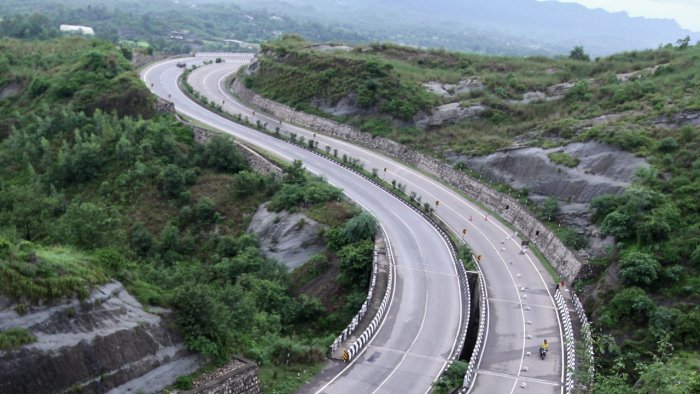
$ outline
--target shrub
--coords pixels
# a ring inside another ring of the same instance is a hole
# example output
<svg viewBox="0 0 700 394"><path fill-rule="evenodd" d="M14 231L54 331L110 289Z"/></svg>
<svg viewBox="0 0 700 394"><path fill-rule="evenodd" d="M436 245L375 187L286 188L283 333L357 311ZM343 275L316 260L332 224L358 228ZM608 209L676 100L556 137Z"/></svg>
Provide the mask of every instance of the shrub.
<svg viewBox="0 0 700 394"><path fill-rule="evenodd" d="M221 135L217 135L204 147L203 160L203 165L221 172L237 173L247 168L247 163L242 154L238 151L232 138Z"/></svg>
<svg viewBox="0 0 700 394"><path fill-rule="evenodd" d="M661 271L661 267L654 257L646 253L636 250L632 250L625 253L620 260L620 276L623 284L633 286L637 285L647 287L656 281L658 277L658 273Z"/></svg>
<svg viewBox="0 0 700 394"><path fill-rule="evenodd" d="M348 244L366 240L374 240L377 228L377 221L372 215L367 212L362 212L346 222L343 228L343 235L346 244Z"/></svg>
<svg viewBox="0 0 700 394"><path fill-rule="evenodd" d="M572 156L564 152L552 152L548 154L548 158L553 162L557 164L566 166L567 167L574 168L578 166L581 161L577 158Z"/></svg>
<svg viewBox="0 0 700 394"><path fill-rule="evenodd" d="M302 344L292 338L284 337L283 338L279 338L272 344L271 358L276 364L281 365L289 363L300 364L311 364L324 360L324 352L319 347Z"/></svg>
<svg viewBox="0 0 700 394"><path fill-rule="evenodd" d="M23 328L10 328L0 332L0 350L6 351L9 350L13 350L18 348L25 344L32 343L36 341L36 337L31 334L27 329Z"/></svg>
<svg viewBox="0 0 700 394"><path fill-rule="evenodd" d="M646 323L656 308L654 303L641 288L635 287L620 290L605 307L601 316L600 323L609 328L613 328L621 324L640 323Z"/></svg>

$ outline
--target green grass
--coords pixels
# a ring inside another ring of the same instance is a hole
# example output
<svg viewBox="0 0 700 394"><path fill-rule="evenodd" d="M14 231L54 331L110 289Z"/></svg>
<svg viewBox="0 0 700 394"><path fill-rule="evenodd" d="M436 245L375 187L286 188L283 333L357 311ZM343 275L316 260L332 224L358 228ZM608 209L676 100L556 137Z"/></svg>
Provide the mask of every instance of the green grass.
<svg viewBox="0 0 700 394"><path fill-rule="evenodd" d="M580 161L579 159L568 154L564 152L552 152L547 155L550 160L555 163L561 165L571 168L575 168L579 165Z"/></svg>
<svg viewBox="0 0 700 394"><path fill-rule="evenodd" d="M31 334L27 329L23 328L11 328L0 332L0 350L6 351L9 350L13 350L18 348L25 344L32 343L36 341L36 337Z"/></svg>
<svg viewBox="0 0 700 394"><path fill-rule="evenodd" d="M69 247L57 246L44 247L40 246L35 246L25 241L11 247L8 254L0 262L0 286L2 293L20 302L35 302L77 295L82 298L87 297L92 288L107 281L108 277L91 256Z"/></svg>
<svg viewBox="0 0 700 394"><path fill-rule="evenodd" d="M323 367L324 363L318 363L310 365L281 366L269 363L260 367L259 372L259 377L266 393L287 394L296 392L301 386L312 379Z"/></svg>

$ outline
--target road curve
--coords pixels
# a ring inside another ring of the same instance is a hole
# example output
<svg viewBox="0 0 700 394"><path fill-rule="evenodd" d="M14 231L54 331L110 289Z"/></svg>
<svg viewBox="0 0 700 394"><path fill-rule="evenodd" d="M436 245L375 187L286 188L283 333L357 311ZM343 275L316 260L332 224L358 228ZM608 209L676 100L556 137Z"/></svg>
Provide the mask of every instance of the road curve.
<svg viewBox="0 0 700 394"><path fill-rule="evenodd" d="M361 177L310 152L227 120L199 106L177 89L177 79L183 69L176 67L176 62L201 63L202 59L189 58L166 61L149 66L142 71L141 77L156 95L173 102L178 113L235 136L246 143L258 146L278 156L290 160L301 159L309 171L326 176L329 182L343 189L345 194L373 213L385 229L393 249L396 262L396 275L394 296L384 321L364 351L346 368L342 365L337 368L338 373L317 387L318 392L341 393L424 393L444 368L455 346L461 322L461 303L459 283L455 267L446 244L434 228L419 215L389 194Z"/></svg>
<svg viewBox="0 0 700 394"><path fill-rule="evenodd" d="M486 281L489 314L488 327L482 358L479 363L473 393L509 393L526 388L538 393L557 393L563 391L564 366L562 330L552 293L554 282L537 258L530 251L521 255L520 240L506 225L495 220L480 208L447 186L414 169L399 163L381 153L315 133L293 125L283 124L282 129L319 142L319 147L329 146L351 157L362 159L366 169L377 168L386 181L396 180L434 206L438 215L461 237L463 229L467 230L466 240L475 251L483 256L481 267ZM277 120L266 115L254 112L231 97L224 84L227 77L241 65L227 63L208 66L190 75L190 83L210 100L225 103L224 108L227 112L245 114L253 123L258 119L271 125L280 124ZM543 339L550 341L550 351L545 362L537 358L538 348ZM435 201L441 202L435 208Z"/></svg>

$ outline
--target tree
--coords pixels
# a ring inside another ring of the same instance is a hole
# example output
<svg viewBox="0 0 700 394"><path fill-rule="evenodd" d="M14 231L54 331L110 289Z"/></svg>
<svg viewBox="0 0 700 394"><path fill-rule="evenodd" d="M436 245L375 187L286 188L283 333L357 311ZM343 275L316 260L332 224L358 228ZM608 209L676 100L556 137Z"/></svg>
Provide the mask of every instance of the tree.
<svg viewBox="0 0 700 394"><path fill-rule="evenodd" d="M185 178L181 169L177 166L173 164L169 164L160 172L160 188L163 193L168 196L173 197L179 196L184 189L185 185Z"/></svg>
<svg viewBox="0 0 700 394"><path fill-rule="evenodd" d="M242 154L238 151L232 138L221 135L217 135L205 146L203 155L204 165L222 172L237 173L247 168L247 163Z"/></svg>
<svg viewBox="0 0 700 394"><path fill-rule="evenodd" d="M571 51L569 57L571 59L582 61L590 61L590 59L589 55L585 53L583 46L575 46Z"/></svg>
<svg viewBox="0 0 700 394"><path fill-rule="evenodd" d="M606 305L600 319L600 324L611 328L620 324L647 323L650 317L656 308L655 304L643 289L636 287L630 287L617 292L610 302Z"/></svg>
<svg viewBox="0 0 700 394"><path fill-rule="evenodd" d="M620 260L620 276L623 284L630 286L640 286L647 287L656 281L661 270L661 266L654 257L644 252L636 250L632 250L624 254Z"/></svg>
<svg viewBox="0 0 700 394"><path fill-rule="evenodd" d="M130 241L132 247L136 253L142 256L146 256L150 251L154 243L154 239L152 235L148 229L143 222L137 222L132 226L131 233L131 237Z"/></svg>
<svg viewBox="0 0 700 394"><path fill-rule="evenodd" d="M676 45L677 45L679 49L684 49L688 48L690 42L690 38L689 36L685 36L687 37L677 40Z"/></svg>
<svg viewBox="0 0 700 394"><path fill-rule="evenodd" d="M264 188L265 179L259 174L250 171L244 170L235 175L233 179L233 192L236 197L247 197L263 190Z"/></svg>
<svg viewBox="0 0 700 394"><path fill-rule="evenodd" d="M284 180L285 183L294 184L300 184L304 183L306 179L305 175L305 171L301 160L294 160L291 166L286 167L284 170L285 175Z"/></svg>
<svg viewBox="0 0 700 394"><path fill-rule="evenodd" d="M367 212L362 212L349 220L348 220L343 227L343 234L346 244L354 243L359 241L374 240L375 234L376 234L377 222L373 216Z"/></svg>
<svg viewBox="0 0 700 394"><path fill-rule="evenodd" d="M541 210L541 216L544 220L551 221L556 221L557 216L559 212L559 204L558 200L554 197L549 197L542 203Z"/></svg>
<svg viewBox="0 0 700 394"><path fill-rule="evenodd" d="M374 246L374 243L370 241L364 241L357 243L348 245L344 247L339 251L338 256L340 260L341 278L339 279L343 284L359 289L366 289L369 284Z"/></svg>
<svg viewBox="0 0 700 394"><path fill-rule="evenodd" d="M207 286L201 284L193 286L182 286L175 297L176 313L176 320L184 333L188 348L216 360L223 360L229 355L232 336L229 327L232 320L231 312L219 301L215 297Z"/></svg>
<svg viewBox="0 0 700 394"><path fill-rule="evenodd" d="M91 203L82 203L74 202L68 208L66 214L62 217L61 221L64 237L60 239L68 239L73 245L87 249L92 249L117 244L124 237L120 230L121 221L117 212L110 208Z"/></svg>

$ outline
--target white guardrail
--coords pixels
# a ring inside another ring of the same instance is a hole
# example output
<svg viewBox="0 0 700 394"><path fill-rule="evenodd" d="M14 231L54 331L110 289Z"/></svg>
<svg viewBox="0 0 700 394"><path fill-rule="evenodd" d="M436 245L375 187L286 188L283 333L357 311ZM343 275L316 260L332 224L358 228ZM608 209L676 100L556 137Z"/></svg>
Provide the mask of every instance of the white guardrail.
<svg viewBox="0 0 700 394"><path fill-rule="evenodd" d="M459 391L460 394L468 393L472 388L474 384L479 362L483 348L486 331L486 326L488 311L488 302L486 286L483 274L475 258L472 256L473 262L479 271L480 307L479 327L477 333L477 337L475 343L464 378L462 387Z"/></svg>
<svg viewBox="0 0 700 394"><path fill-rule="evenodd" d="M594 354L594 348L590 325L584 310L583 306L575 292L572 291L572 302L581 324L581 337L584 347L583 356L586 357L586 362L588 366L586 373L589 383L593 383L595 377Z"/></svg>
<svg viewBox="0 0 700 394"><path fill-rule="evenodd" d="M354 356L371 337L381 321L391 296L393 285L393 275L394 266L393 255L389 241L383 228L381 228L382 234L385 241L388 264L388 268L387 287L381 304L371 323L362 334L347 350L347 360L351 360ZM370 287L365 301L358 312L347 327L343 330L330 347L330 354L335 353L340 346L347 338L351 336L365 315L374 295L378 273L378 254L375 248L373 260L373 269Z"/></svg>
<svg viewBox="0 0 700 394"><path fill-rule="evenodd" d="M555 292L554 298L562 321L564 332L564 338L566 365L564 388L564 392L568 394L572 393L575 387L574 374L576 364L575 353L576 353L574 335L569 311L561 291L558 288Z"/></svg>

